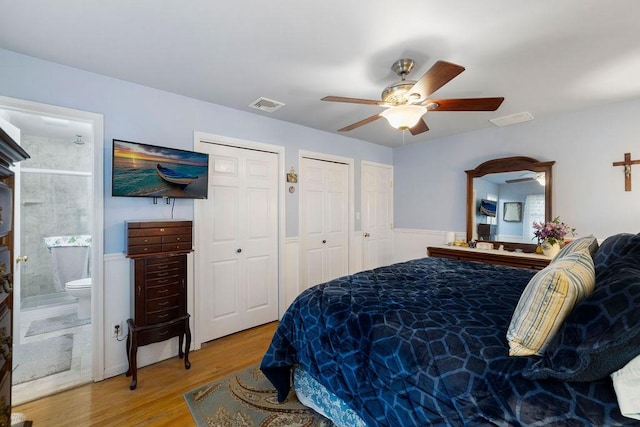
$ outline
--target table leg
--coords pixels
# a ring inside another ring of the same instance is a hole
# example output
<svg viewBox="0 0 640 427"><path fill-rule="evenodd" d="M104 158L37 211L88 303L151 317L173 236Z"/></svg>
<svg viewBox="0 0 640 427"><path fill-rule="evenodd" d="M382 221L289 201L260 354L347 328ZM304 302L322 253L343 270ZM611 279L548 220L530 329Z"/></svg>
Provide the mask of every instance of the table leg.
<svg viewBox="0 0 640 427"><path fill-rule="evenodd" d="M132 377L132 380L130 384L130 390L134 390L137 386L137 349L138 345L137 340L137 333L133 325L133 321L134 320L130 319L127 321L129 329L130 343L128 354L129 366L129 372Z"/></svg>
<svg viewBox="0 0 640 427"><path fill-rule="evenodd" d="M186 337L185 344L185 368L190 370L191 364L188 359L191 341L191 334L189 326L189 318L188 318L186 319L185 320L185 333Z"/></svg>

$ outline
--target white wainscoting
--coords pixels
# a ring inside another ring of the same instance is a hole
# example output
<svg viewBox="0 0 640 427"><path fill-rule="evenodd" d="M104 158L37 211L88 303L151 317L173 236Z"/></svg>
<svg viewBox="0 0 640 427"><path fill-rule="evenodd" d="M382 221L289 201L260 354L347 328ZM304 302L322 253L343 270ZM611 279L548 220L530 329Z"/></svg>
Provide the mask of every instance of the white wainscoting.
<svg viewBox="0 0 640 427"><path fill-rule="evenodd" d="M284 305L279 308L279 318L281 318L286 310L300 292L299 285L299 237L292 237L285 240L284 283L284 298L280 298Z"/></svg>
<svg viewBox="0 0 640 427"><path fill-rule="evenodd" d="M445 245L447 231L415 229L404 229L396 228L394 231L394 262L402 262L427 256L426 249L428 246ZM466 240L466 232L455 232L456 236L456 240Z"/></svg>

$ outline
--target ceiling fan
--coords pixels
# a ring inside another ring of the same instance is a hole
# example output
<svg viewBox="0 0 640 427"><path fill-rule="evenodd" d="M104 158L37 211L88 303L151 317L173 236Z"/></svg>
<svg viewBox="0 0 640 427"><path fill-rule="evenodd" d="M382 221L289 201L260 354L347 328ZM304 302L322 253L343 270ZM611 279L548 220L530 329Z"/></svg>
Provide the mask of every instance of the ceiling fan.
<svg viewBox="0 0 640 427"><path fill-rule="evenodd" d="M386 87L381 94L381 101L335 96L327 96L321 99L326 101L373 105L388 107L384 111L342 128L337 132L343 132L352 130L383 117L394 127L401 130L409 130L413 136L430 130L423 118L424 114L428 112L449 111L494 111L503 103L504 97L482 98L440 99L428 99L429 96L466 69L459 65L444 61L437 61L418 81L406 80L406 76L413 68L415 64L412 59L400 59L392 65L391 69L402 79Z"/></svg>
<svg viewBox="0 0 640 427"><path fill-rule="evenodd" d="M537 172L529 172L521 175L517 178L504 180L508 184L516 183L532 181L538 181L539 184L544 185L545 181L545 174L541 172L535 173Z"/></svg>

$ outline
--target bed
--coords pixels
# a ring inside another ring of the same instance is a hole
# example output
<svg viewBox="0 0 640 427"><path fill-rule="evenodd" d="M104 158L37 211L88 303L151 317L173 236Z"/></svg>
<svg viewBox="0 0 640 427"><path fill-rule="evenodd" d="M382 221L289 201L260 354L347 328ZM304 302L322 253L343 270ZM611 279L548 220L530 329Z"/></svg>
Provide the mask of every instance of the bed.
<svg viewBox="0 0 640 427"><path fill-rule="evenodd" d="M592 266L595 283L594 289L566 313L566 318L549 337L542 353L526 356L509 356L510 345L506 337L524 293L542 272L449 259L425 258L383 267L341 278L307 289L292 304L284 315L261 364L261 370L277 389L280 402L288 396L292 383L304 403L308 403L339 425L399 426L455 425L637 425L638 421L622 415L610 375L640 353L640 264L640 235L626 235L627 239L602 242L601 248L581 244L580 257L587 253Z"/></svg>

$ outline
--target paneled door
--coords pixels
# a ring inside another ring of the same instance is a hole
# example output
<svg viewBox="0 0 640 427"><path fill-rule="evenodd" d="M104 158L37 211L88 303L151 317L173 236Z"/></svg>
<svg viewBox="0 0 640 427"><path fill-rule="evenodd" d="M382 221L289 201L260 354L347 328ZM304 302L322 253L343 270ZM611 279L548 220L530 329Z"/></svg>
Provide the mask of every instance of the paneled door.
<svg viewBox="0 0 640 427"><path fill-rule="evenodd" d="M348 181L348 165L346 164L302 157L300 161L300 242L301 246L300 265L300 290L343 276L348 274L349 264L348 219L348 194L349 190Z"/></svg>
<svg viewBox="0 0 640 427"><path fill-rule="evenodd" d="M363 243L363 269L366 270L392 264L393 244L392 234L393 222L393 166L366 162L361 163L361 200Z"/></svg>
<svg viewBox="0 0 640 427"><path fill-rule="evenodd" d="M196 272L196 285L199 296L196 305L201 341L204 342L275 320L278 316L278 155L273 153L207 143L201 145L210 156L208 200L196 201L201 204L198 217L201 222L198 227L201 245L195 250Z"/></svg>

